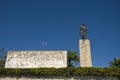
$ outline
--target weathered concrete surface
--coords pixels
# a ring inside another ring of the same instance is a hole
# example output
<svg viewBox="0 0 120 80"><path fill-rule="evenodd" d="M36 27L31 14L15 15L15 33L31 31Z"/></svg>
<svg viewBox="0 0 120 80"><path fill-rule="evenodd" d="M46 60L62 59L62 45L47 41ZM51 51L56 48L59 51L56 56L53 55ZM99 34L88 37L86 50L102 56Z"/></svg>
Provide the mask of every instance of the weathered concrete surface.
<svg viewBox="0 0 120 80"><path fill-rule="evenodd" d="M67 51L8 51L7 56L5 67L6 68L41 68L45 67L50 68L50 67L57 68L67 67Z"/></svg>
<svg viewBox="0 0 120 80"><path fill-rule="evenodd" d="M9 77L5 76L7 77L0 77L0 80L120 80L118 77L102 76L86 76L72 77L57 77L59 76L53 77L45 77L47 78L42 77L38 78L34 77L23 77L25 76L21 77Z"/></svg>
<svg viewBox="0 0 120 80"><path fill-rule="evenodd" d="M90 44L90 40L86 39L82 39L78 41L80 42L79 43L80 57L80 66L83 67L92 67L92 62L91 55Z"/></svg>

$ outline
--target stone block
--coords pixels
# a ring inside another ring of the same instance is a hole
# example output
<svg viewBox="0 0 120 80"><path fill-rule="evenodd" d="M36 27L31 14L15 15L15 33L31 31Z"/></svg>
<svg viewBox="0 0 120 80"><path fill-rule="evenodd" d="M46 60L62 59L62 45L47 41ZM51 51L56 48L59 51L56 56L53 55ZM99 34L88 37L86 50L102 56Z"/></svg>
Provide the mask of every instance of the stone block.
<svg viewBox="0 0 120 80"><path fill-rule="evenodd" d="M67 51L8 51L7 56L5 67L6 68L60 68L67 67Z"/></svg>

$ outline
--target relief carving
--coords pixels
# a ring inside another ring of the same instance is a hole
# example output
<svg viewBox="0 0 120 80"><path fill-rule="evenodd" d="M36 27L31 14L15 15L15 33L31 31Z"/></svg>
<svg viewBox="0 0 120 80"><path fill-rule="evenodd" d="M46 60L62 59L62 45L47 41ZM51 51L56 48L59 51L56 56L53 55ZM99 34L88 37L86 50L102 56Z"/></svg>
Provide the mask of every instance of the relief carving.
<svg viewBox="0 0 120 80"><path fill-rule="evenodd" d="M35 67L33 68L42 67L57 67L55 68L63 67L67 67L67 55L66 53L68 52L64 51L19 51L17 52L17 51L13 53L15 54L9 54L9 51L7 55L8 56L7 58L5 67L8 68L31 68ZM12 53L11 51L10 53Z"/></svg>

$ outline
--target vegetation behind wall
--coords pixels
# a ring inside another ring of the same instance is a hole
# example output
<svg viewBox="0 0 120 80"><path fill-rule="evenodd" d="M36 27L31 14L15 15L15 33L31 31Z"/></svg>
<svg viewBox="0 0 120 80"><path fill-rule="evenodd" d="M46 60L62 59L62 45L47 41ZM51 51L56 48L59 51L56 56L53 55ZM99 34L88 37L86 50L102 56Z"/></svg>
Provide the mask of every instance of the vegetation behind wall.
<svg viewBox="0 0 120 80"><path fill-rule="evenodd" d="M57 68L59 69L55 68L37 68L23 69L14 69L4 68L0 68L0 76L34 76L38 77L43 76L61 76L65 77L72 76L113 76L120 77L120 68L71 68L67 67L69 68Z"/></svg>

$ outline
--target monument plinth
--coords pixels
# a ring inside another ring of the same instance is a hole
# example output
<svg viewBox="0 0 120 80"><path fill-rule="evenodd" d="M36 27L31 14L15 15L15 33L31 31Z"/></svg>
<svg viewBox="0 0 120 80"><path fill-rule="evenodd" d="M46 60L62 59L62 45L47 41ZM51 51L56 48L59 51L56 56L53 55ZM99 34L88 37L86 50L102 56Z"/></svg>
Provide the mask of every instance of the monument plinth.
<svg viewBox="0 0 120 80"><path fill-rule="evenodd" d="M86 39L81 39L80 38L79 43L80 57L80 63L81 67L92 67L91 53L90 46L90 40Z"/></svg>

